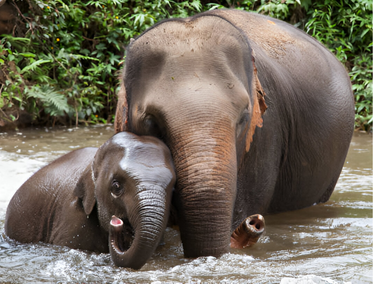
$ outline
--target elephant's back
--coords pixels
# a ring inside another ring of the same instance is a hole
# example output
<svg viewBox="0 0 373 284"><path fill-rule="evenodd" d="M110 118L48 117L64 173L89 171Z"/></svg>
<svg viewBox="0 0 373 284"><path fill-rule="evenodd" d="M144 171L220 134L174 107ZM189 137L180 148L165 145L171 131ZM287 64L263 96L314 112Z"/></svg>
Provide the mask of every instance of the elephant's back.
<svg viewBox="0 0 373 284"><path fill-rule="evenodd" d="M205 14L218 16L228 21L243 32L251 44L258 45L256 46L265 52L268 57L276 59L283 57L288 53L289 49L293 49L295 45L302 48L304 43L301 41L308 41L312 38L300 30L287 23L280 20L256 13L230 9L223 9L219 10L214 10Z"/></svg>
<svg viewBox="0 0 373 284"><path fill-rule="evenodd" d="M91 147L88 147L80 149L68 153L55 160L40 170L40 173L37 171L38 177L41 176L42 180L49 187L56 187L56 185L60 185L66 188L75 187L75 185L82 173L92 162L94 158L95 153L97 152L97 148Z"/></svg>
<svg viewBox="0 0 373 284"><path fill-rule="evenodd" d="M212 15L220 17L228 21L243 32L251 44L254 44L261 48L265 52L268 57L275 59L279 59L293 53L297 49L307 49L309 44L316 46L327 51L327 49L315 39L296 27L281 20L253 12L248 12L240 10L228 9L222 9L206 12L205 15Z"/></svg>
<svg viewBox="0 0 373 284"><path fill-rule="evenodd" d="M54 219L58 217L58 212L65 203L70 201L72 193L79 178L83 171L91 162L98 148L83 148L69 153L59 158L42 168L29 178L16 192L9 203L6 214L5 225L5 233L11 238L24 243L43 241L48 241L48 232L51 231Z"/></svg>
<svg viewBox="0 0 373 284"><path fill-rule="evenodd" d="M310 92L314 96L323 95L329 92L340 99L344 99L348 101L347 110L351 111L353 103L353 98L350 81L347 73L344 67L330 51L318 41L301 30L283 21L260 14L238 10L215 10L207 13L224 18L242 31L250 43L258 70L258 77L265 86L271 85L276 87L285 84L292 84L293 89L304 90L303 92L298 92L299 97L302 95L307 96ZM319 92L317 89L321 87L324 91ZM266 82L266 78L271 79L270 81Z"/></svg>

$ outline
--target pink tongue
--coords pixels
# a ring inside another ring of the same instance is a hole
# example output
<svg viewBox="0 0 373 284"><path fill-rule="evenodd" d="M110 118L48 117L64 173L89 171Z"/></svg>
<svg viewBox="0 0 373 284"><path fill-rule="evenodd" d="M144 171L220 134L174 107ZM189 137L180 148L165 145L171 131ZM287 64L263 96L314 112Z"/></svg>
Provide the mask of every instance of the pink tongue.
<svg viewBox="0 0 373 284"><path fill-rule="evenodd" d="M115 226L120 225L124 224L123 223L122 220L116 217L117 216L112 216L111 222L110 223Z"/></svg>

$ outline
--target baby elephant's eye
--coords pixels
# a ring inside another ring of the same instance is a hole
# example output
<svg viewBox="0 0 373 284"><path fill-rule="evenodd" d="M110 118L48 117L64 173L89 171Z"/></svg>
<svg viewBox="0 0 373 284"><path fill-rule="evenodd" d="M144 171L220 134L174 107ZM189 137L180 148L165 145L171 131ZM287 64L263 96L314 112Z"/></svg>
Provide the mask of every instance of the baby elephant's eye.
<svg viewBox="0 0 373 284"><path fill-rule="evenodd" d="M118 181L114 180L113 179L111 186L111 194L114 198L118 198L123 192L123 188L121 184Z"/></svg>

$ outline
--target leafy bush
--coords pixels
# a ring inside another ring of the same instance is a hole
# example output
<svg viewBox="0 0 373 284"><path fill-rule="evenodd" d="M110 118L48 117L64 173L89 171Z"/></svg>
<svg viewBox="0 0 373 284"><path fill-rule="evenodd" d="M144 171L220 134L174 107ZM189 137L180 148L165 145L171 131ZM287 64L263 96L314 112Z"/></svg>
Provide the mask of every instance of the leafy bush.
<svg viewBox="0 0 373 284"><path fill-rule="evenodd" d="M186 17L205 10L230 7L260 12L287 21L309 33L328 47L346 67L350 75L356 101L356 127L369 130L372 124L372 0L330 0L322 1L300 0L271 0L211 1L195 0L191 1L169 0L105 0L76 1L56 0L29 0L25 1L7 0L15 5L21 14L17 20L17 25L12 36L8 35L3 37L0 42L0 105L1 109L0 118L14 120L14 116L6 114L6 110L14 108L25 109L34 115L35 123L48 124L62 123L67 124L112 122L115 111L119 71L122 65L125 47L131 39L160 20L172 17Z"/></svg>
<svg viewBox="0 0 373 284"><path fill-rule="evenodd" d="M321 3L316 3L312 5L312 10L308 10L309 19L306 25L306 31L311 35L327 46L348 69L351 80L356 102L355 109L355 123L356 127L368 130L371 128L373 120L372 113L372 76L373 72L372 67L372 8L373 4L371 0L360 0L344 1L331 0Z"/></svg>
<svg viewBox="0 0 373 284"><path fill-rule="evenodd" d="M35 123L54 124L57 118L62 123L102 123L111 122L115 113L116 99L115 95L118 84L117 76L123 62L122 59L125 46L131 38L136 36L159 20L170 17L185 17L193 13L201 11L201 3L197 1L134 1L123 0L95 1L66 1L28 0L31 10L27 6L17 24L17 28L13 36L5 35L0 42L0 66L5 78L1 88L0 107L3 109L16 107L27 110L35 115ZM2 112L3 119L14 120L14 116L5 116ZM17 6L19 2L10 1Z"/></svg>

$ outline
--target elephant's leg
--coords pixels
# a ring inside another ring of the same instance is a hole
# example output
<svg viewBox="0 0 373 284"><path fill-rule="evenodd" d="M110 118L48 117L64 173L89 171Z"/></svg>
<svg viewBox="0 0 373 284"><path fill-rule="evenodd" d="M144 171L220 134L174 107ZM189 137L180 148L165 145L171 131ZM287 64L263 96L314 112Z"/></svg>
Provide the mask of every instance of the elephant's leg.
<svg viewBox="0 0 373 284"><path fill-rule="evenodd" d="M249 247L255 244L263 233L265 229L265 221L263 216L259 214L255 214L248 217L235 229L231 236L231 240L230 247L233 248L242 248Z"/></svg>

